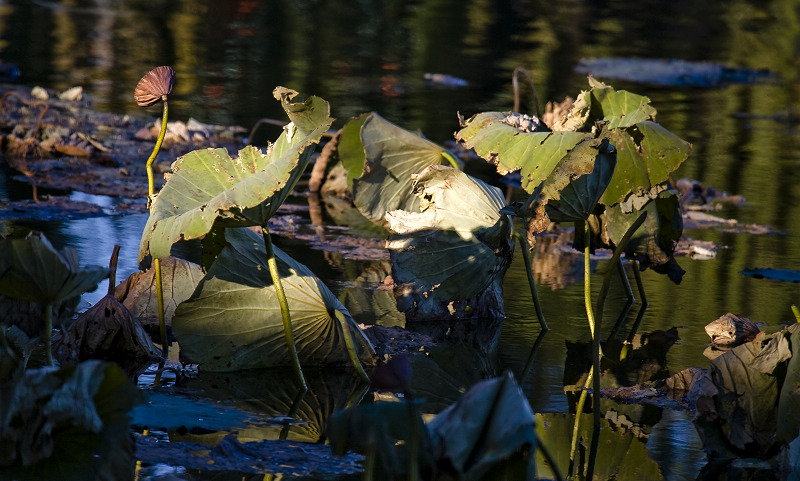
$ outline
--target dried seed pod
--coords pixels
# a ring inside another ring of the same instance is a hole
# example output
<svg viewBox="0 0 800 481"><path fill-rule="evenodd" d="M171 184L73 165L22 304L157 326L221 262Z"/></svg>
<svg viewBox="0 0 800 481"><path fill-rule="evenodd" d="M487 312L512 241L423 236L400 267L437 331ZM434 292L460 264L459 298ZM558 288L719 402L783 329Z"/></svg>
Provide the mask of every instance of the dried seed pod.
<svg viewBox="0 0 800 481"><path fill-rule="evenodd" d="M134 97L138 105L142 107L150 106L165 98L171 91L175 82L175 72L170 66L160 66L150 71L141 79L137 85L134 93Z"/></svg>

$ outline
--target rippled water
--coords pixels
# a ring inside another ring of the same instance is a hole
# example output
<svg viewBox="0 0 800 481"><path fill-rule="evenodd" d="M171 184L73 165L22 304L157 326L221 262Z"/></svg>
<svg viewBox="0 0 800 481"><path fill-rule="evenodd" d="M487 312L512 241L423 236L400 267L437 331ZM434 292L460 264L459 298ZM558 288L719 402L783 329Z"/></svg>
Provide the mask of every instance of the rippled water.
<svg viewBox="0 0 800 481"><path fill-rule="evenodd" d="M667 369L671 374L691 366L706 366L704 325L729 311L746 316L772 330L793 320L789 306L800 301L798 285L744 277L739 271L752 267L800 268L800 144L796 120L800 106L796 46L800 40L796 2L728 2L724 7L704 2L500 2L447 0L407 2L154 1L96 0L32 1L12 0L0 3L0 60L18 65L21 75L18 82L61 90L81 84L100 109L135 115L158 115L135 107L131 91L141 75L156 65L171 64L178 71L178 83L170 101L172 118L250 127L261 117L279 117L278 105L271 97L272 88L282 85L330 100L334 116L341 119L372 110L409 129L420 129L434 141L447 142L458 127L456 113L511 109L510 72L519 65L532 70L541 103L577 95L587 80L572 70L582 57L675 58L767 70L779 75L776 81L753 85L729 85L716 88L661 87L610 80L609 84L651 97L661 124L694 145L691 156L674 177L688 177L747 199L745 207L728 207L717 214L772 227L779 234L755 235L708 230L684 232L689 236L726 245L713 260L678 259L687 272L680 287L648 271L643 276L650 305L639 320L638 334L677 327L680 341L667 351ZM437 374L432 385L414 380L428 393L432 406L443 405L474 382L509 369L520 376L539 333L521 260L518 255L505 280L506 314L497 350L487 353L455 345L430 353L437 366L419 365L414 372ZM581 365L567 345L590 340L580 283L557 288L546 278L539 287L550 330L542 339L529 373L520 381L535 411L548 415L575 411L563 389L571 373ZM105 264L114 244L122 244L119 279L136 270L136 251L146 216L134 215L36 224L57 245L76 245L84 262ZM685 413L663 410L632 415L648 434L645 447L667 480L694 479L705 462L697 435ZM349 285L351 272L359 272L368 263L343 260L331 266L319 253L306 253L308 263L338 294ZM617 283L606 305L603 335L608 336L626 302ZM425 83L424 73L445 73L468 81L468 87L448 88ZM28 195L26 188L3 176L0 183L0 201ZM622 323L615 338L626 339L641 307L637 301ZM592 281L597 290L608 264L598 259ZM274 408L238 399L247 409L266 412ZM278 238L275 243L302 253L304 246ZM84 299L94 303L106 289L102 286ZM567 443L550 449L568 450Z"/></svg>

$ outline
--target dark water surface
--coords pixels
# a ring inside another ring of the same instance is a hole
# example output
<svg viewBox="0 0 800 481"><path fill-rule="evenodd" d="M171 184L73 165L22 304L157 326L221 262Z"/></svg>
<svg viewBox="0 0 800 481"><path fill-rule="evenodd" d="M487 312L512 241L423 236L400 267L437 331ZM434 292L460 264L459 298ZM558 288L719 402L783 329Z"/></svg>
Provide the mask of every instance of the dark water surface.
<svg viewBox="0 0 800 481"><path fill-rule="evenodd" d="M280 84L330 101L334 117L342 119L373 110L409 130L419 129L435 142L447 142L458 127L457 112L467 116L483 110L511 110L511 71L519 65L532 71L541 103L577 95L586 85L585 76L572 70L583 57L672 58L768 71L778 76L774 81L707 88L654 86L600 78L617 88L649 96L658 111L658 122L693 145L692 155L676 174L748 199L745 206L728 208L716 214L770 227L780 234L755 235L714 230L686 231L684 235L727 245L711 260L678 259L687 272L680 287L649 271L643 277L650 305L639 321L639 334L676 327L681 340L668 350L666 369L670 375L690 366L707 367L705 325L729 311L750 318L769 331L793 321L789 305L800 302L799 285L746 277L739 272L753 267L800 269L800 92L798 50L800 46L800 5L791 1L746 2L642 1L565 2L460 0L416 1L259 1L11 0L0 3L0 60L19 66L19 83L61 90L81 84L100 110L156 117L158 112L137 108L131 96L138 78L156 65L173 65L179 78L170 100L171 119L250 127L261 117L282 118L271 91ZM505 281L506 313L498 349L487 353L467 345L446 345L415 366L414 386L427 394L431 407L443 407L474 382L510 370L520 376L539 333L521 259L518 255ZM543 278L539 289L551 332L543 338L529 374L520 380L536 413L556 416L576 410L564 390L578 364L567 345L590 341L580 281L560 288L552 278ZM609 410L623 413L646 433L630 442L646 451L660 476L670 480L694 479L706 461L690 418L682 412L607 405ZM55 244L78 246L83 263L105 264L114 244L122 244L119 280L136 269L137 245L146 216L125 216L39 224ZM296 253L339 294L370 263L341 259L331 262L299 245L279 239L275 242ZM232 390L217 397L265 418L287 413L282 403L253 402L267 394ZM606 305L603 335L607 337L626 302L617 283ZM467 80L467 87L449 88L425 83L425 73L443 73ZM0 201L18 197L27 190L4 176L0 186ZM635 323L640 305L636 302L615 337L624 340ZM592 280L596 292L609 263L598 259ZM569 451L569 439L548 440L551 450L561 453ZM176 473L163 465L149 472L149 480ZM638 465L640 480L648 469L640 458L629 458L631 470ZM322 426L330 412L317 412L316 418ZM225 382L250 384L231 375ZM276 437L274 429L253 434ZM86 300L98 300L104 287ZM524 89L523 106L532 102Z"/></svg>

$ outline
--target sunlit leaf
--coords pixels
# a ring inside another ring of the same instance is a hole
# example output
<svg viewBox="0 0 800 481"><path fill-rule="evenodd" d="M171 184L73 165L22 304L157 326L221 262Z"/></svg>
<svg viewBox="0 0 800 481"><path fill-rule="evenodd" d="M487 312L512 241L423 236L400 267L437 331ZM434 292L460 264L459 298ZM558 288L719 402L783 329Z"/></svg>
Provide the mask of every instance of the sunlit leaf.
<svg viewBox="0 0 800 481"><path fill-rule="evenodd" d="M462 123L462 129L456 133L456 139L464 143L467 148L472 148L484 159L496 165L498 172L502 175L519 170L522 177L522 187L529 193L552 173L562 158L581 141L591 137L588 133L566 131L556 132L526 132L518 129L509 122L507 113L495 112L483 112Z"/></svg>
<svg viewBox="0 0 800 481"><path fill-rule="evenodd" d="M314 96L303 102L292 102L297 93L279 86L274 93L292 121L276 141L264 152L253 146L244 147L236 158L229 157L226 149L207 149L190 152L173 163L172 172L153 204L151 214L142 236L139 254L140 261L149 254L157 258L167 257L173 244L180 239L198 238L209 232L216 220L227 226L241 226L264 225L289 194L304 171L312 152L312 148L331 125L328 102Z"/></svg>
<svg viewBox="0 0 800 481"><path fill-rule="evenodd" d="M410 211L418 211L418 200L411 192L411 175L419 173L426 167L443 163L444 149L420 136L391 123L373 112L367 116L352 120L343 130L343 137L339 145L339 155L348 170L348 185L352 184L353 201L356 206L367 218L376 223L383 224L385 212L400 209ZM360 143L356 141L354 134L360 124ZM358 164L362 158L364 163Z"/></svg>
<svg viewBox="0 0 800 481"><path fill-rule="evenodd" d="M179 306L173 318L173 332L180 343L182 354L208 371L229 371L252 368L291 365L285 343L281 312L268 270L263 238L248 229L227 229L226 236L230 244L222 252L190 298ZM374 353L372 347L342 304L306 267L275 248L279 271L290 309L299 361L306 366L335 363L349 363L339 322L333 314L334 310L343 313L362 357L369 360Z"/></svg>

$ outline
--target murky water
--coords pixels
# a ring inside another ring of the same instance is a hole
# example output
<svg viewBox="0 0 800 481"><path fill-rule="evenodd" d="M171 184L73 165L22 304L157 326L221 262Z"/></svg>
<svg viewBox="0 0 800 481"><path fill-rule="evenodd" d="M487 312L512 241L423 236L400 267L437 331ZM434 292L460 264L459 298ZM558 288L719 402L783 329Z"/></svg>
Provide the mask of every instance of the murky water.
<svg viewBox="0 0 800 481"><path fill-rule="evenodd" d="M0 60L18 65L22 83L62 89L81 84L101 109L134 115L158 115L135 107L131 91L141 75L156 65L171 64L178 71L178 83L170 101L172 118L250 127L260 118L281 116L270 92L279 84L329 100L335 117L342 119L372 110L409 129L421 129L429 138L444 143L458 127L456 113L511 109L510 71L518 65L532 70L541 102L577 95L586 78L572 70L582 57L676 58L768 70L779 75L778 81L754 85L731 85L714 88L659 87L612 80L607 83L651 97L661 124L693 144L692 155L677 173L747 199L746 206L726 208L720 215L771 227L780 234L755 235L708 230L684 232L689 236L726 245L713 260L678 259L687 272L680 287L648 271L643 277L650 305L639 319L639 301L611 333L626 304L618 283L613 286L604 317L603 338L626 339L638 320L638 334L676 327L680 339L666 354L666 370L671 374L691 366L706 366L704 325L729 311L746 316L772 330L793 320L789 306L800 301L798 285L741 276L744 267L800 268L800 138L796 118L800 103L796 50L800 37L796 1L730 2L723 7L708 2L500 2L447 0L407 2L156 1L94 0L34 1L12 0L0 3ZM510 370L521 376L540 331L532 306L521 259L518 255L505 280L506 314L497 350L487 353L462 345L449 345L431 353L428 362L415 366L415 386L426 393L431 407L443 407L474 382ZM551 329L541 340L527 375L520 381L536 413L555 414L575 411L563 388L583 366L569 346L590 340L580 283L559 287L551 277L539 285L544 311ZM105 264L114 244L122 245L118 280L135 270L138 240L147 217L138 215L35 224L57 245L76 245L84 263ZM684 413L660 409L632 419L648 434L631 442L643 445L666 480L694 479L705 462L694 427ZM225 382L232 390L209 399L234 399L236 406L264 420L285 413L287 400L253 402L266 394L236 391L248 383L231 374ZM343 260L333 265L312 251L302 257L338 294L350 285L349 273L361 271L367 263ZM424 73L444 73L467 80L468 87L450 88L426 84ZM28 196L26 188L5 176L0 184L0 201ZM596 291L609 264L599 259L592 280ZM304 246L278 238L277 244L302 253ZM92 303L106 292L103 286L84 298ZM152 470L150 479L177 472ZM550 449L569 450L568 439ZM330 412L314 414L321 425ZM275 427L260 434L274 437Z"/></svg>

